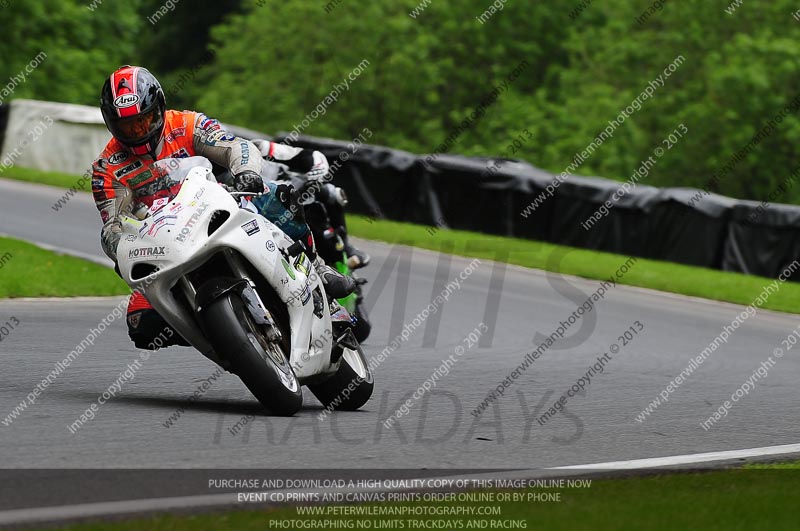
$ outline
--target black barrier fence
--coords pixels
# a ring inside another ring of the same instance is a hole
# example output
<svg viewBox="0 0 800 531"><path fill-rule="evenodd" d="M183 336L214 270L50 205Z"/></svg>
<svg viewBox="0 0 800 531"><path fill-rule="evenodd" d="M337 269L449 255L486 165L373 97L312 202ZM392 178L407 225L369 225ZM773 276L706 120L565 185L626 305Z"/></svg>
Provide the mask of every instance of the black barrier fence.
<svg viewBox="0 0 800 531"><path fill-rule="evenodd" d="M529 239L775 278L800 255L800 207L776 204L765 207L758 202L737 200L688 188L660 188L638 185L621 194L619 182L601 178L571 176L554 188L556 175L519 161L446 155L439 155L430 163L423 156L374 145L355 146L351 143L302 135L291 144L321 151L331 160L346 160L336 173L335 182L347 190L353 212L376 217ZM614 206L597 214L607 200ZM800 281L800 272L794 272L790 280Z"/></svg>

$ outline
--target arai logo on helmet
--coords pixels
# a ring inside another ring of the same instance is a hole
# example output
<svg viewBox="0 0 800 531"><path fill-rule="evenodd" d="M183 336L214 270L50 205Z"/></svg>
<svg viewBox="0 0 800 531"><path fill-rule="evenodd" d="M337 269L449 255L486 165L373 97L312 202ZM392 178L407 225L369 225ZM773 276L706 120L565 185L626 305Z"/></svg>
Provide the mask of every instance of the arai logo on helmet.
<svg viewBox="0 0 800 531"><path fill-rule="evenodd" d="M121 151L111 155L108 159L108 163L112 165L117 165L127 160L129 156L128 152Z"/></svg>
<svg viewBox="0 0 800 531"><path fill-rule="evenodd" d="M137 94L123 94L114 99L113 104L116 108L125 108L130 107L137 104L140 98Z"/></svg>

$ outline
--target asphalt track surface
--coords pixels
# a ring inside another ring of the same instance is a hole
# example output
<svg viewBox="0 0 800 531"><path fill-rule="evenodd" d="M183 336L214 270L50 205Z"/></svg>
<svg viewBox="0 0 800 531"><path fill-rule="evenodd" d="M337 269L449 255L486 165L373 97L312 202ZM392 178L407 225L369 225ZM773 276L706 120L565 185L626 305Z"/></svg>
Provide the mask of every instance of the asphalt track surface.
<svg viewBox="0 0 800 531"><path fill-rule="evenodd" d="M546 468L796 444L800 441L797 383L800 379L800 346L786 353L724 419L707 431L700 426L773 352L798 324L797 316L761 310L749 319L642 424L634 419L741 311L744 307L617 285L611 289L478 418L469 413L534 349L533 336L552 333L601 283L484 261L477 265L438 312L425 319L375 370L376 390L370 402L358 412L337 412L321 420L322 407L308 392L301 412L291 419L265 416L236 376L224 374L168 428L164 424L215 371L215 366L191 348L172 348L154 353L91 420L73 435L68 428L140 355L127 338L124 321L118 319L10 425L0 425L0 466L5 474L50 483L46 495L17 494L5 481L0 509L74 503L79 482L67 469L323 469L421 471L493 469L542 470ZM0 301L0 324L13 317L21 324L0 342L0 421L121 302L122 298ZM470 259L380 243L359 242L374 260L363 272L375 331L363 347L375 358L449 282L470 269ZM104 261L98 242L100 220L88 193L76 196L58 213L50 208L65 190L0 180L0 233L53 246ZM615 344L621 346L580 395L569 398L563 412L541 425L535 420ZM396 425L387 429L384 422L452 354L457 361ZM624 347L619 337L638 321L643 329ZM489 330L471 347L465 338L483 322ZM250 414L253 418L237 434L231 429ZM102 488L80 500L103 500ZM431 234L446 248L444 233ZM156 498L176 494L154 489Z"/></svg>

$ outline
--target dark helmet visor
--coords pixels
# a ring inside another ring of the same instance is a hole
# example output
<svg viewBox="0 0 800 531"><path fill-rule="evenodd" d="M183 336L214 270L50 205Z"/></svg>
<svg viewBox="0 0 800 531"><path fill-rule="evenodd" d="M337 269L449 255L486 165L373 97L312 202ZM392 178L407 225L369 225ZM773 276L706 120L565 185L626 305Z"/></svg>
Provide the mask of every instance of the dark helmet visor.
<svg viewBox="0 0 800 531"><path fill-rule="evenodd" d="M131 117L113 118L108 126L112 133L121 143L131 146L138 146L146 143L157 133L163 128L164 122L164 117L158 105L154 106L150 111L141 113Z"/></svg>

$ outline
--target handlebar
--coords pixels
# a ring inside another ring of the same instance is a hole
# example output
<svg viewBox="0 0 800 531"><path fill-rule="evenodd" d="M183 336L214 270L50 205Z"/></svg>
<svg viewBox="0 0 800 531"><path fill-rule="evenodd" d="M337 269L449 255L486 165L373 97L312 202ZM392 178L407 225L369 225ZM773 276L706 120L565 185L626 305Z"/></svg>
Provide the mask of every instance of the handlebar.
<svg viewBox="0 0 800 531"><path fill-rule="evenodd" d="M258 193L248 192L243 192L229 191L230 195L234 197L257 197L265 195L265 192Z"/></svg>

